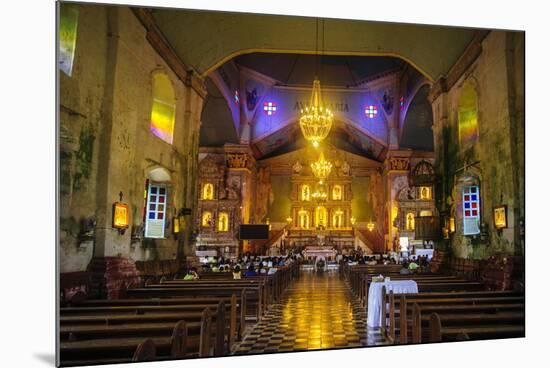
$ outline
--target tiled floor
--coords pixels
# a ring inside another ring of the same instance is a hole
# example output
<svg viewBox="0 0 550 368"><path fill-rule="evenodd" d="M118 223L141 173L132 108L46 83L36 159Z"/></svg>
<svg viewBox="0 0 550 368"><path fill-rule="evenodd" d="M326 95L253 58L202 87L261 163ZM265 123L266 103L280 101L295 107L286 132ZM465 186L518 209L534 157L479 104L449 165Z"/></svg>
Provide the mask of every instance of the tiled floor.
<svg viewBox="0 0 550 368"><path fill-rule="evenodd" d="M273 305L270 310L257 325L248 332L243 340L234 350L234 354L247 354L352 347L382 345L386 343L378 330L368 332L366 324L366 312L355 299L346 285L338 276L338 272L326 272L322 274L317 274L313 272L302 271L301 277L292 284L282 297L281 302Z"/></svg>

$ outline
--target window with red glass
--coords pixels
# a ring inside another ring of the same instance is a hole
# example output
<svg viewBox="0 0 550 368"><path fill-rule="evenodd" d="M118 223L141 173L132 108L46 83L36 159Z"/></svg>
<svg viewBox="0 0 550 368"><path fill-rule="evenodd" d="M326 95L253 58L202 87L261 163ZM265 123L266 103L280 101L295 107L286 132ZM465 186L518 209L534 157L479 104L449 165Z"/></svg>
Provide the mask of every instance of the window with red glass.
<svg viewBox="0 0 550 368"><path fill-rule="evenodd" d="M464 228L464 235L472 235L480 233L479 232L480 204L479 187L477 186L466 186L463 190L463 206Z"/></svg>

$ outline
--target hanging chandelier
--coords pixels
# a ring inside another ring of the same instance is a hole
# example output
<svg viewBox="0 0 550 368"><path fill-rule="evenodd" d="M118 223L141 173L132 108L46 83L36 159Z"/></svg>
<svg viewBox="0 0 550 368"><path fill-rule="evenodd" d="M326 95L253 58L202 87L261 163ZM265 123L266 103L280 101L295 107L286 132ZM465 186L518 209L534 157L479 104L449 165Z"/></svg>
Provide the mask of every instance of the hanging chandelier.
<svg viewBox="0 0 550 368"><path fill-rule="evenodd" d="M327 178L328 177L330 173L332 168L332 164L324 158L324 154L321 152L319 159L315 162L310 165L313 173L316 177L322 180Z"/></svg>
<svg viewBox="0 0 550 368"><path fill-rule="evenodd" d="M333 115L331 111L323 105L321 94L320 80L316 78L313 82L312 94L310 100L310 104L303 110L301 110L301 116L299 121L301 130L306 140L311 141L314 147L318 147L320 142L328 136L332 125Z"/></svg>

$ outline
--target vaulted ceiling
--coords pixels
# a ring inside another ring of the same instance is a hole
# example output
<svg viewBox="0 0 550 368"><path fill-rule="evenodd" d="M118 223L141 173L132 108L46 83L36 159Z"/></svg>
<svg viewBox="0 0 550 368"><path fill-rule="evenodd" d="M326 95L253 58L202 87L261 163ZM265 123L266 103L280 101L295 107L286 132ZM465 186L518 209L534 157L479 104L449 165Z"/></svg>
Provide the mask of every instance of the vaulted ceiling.
<svg viewBox="0 0 550 368"><path fill-rule="evenodd" d="M190 10L160 8L151 10L158 27L178 55L188 67L192 68L204 77L228 60L240 55L257 52L311 54L320 49L319 38L323 35L322 49L327 55L392 56L408 61L433 82L446 74L473 38L476 29L466 28L335 19L321 19L306 17Z"/></svg>

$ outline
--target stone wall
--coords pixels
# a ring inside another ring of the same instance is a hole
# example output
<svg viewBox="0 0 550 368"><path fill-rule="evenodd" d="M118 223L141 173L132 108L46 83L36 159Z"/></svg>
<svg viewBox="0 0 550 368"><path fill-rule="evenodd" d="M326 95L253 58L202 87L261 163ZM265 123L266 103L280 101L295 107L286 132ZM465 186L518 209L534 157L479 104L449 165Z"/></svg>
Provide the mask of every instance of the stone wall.
<svg viewBox="0 0 550 368"><path fill-rule="evenodd" d="M485 259L497 252L521 254L523 250L521 243L519 224L524 217L524 40L522 32L491 31L479 41L480 49L479 55L468 65L456 64L454 70L462 68L459 78L451 86L447 85L445 92L435 95L433 99L435 151L436 158L435 165L438 177L442 178L436 187L436 201L440 212L456 216L456 232L448 242L455 256L463 258ZM467 176L479 179L481 196L481 222L486 229L486 236L464 236L462 232L462 212L460 202L460 179ZM459 139L458 116L460 95L467 84L473 85L477 95L478 138L472 142ZM493 227L493 206L507 205L508 227L499 232ZM474 49L476 45L471 45L470 50Z"/></svg>
<svg viewBox="0 0 550 368"><path fill-rule="evenodd" d="M91 5L79 5L78 33L72 77L60 72L60 218L60 272L72 272L86 269L92 258L121 257L135 261L153 259L175 259L183 246L189 247L189 235L193 230L192 215L183 222L184 237L177 241L168 228L164 239L155 239L131 241L132 233L139 235L136 229L143 223L144 188L152 170L162 168L170 177L168 185L167 228L175 211L184 208L196 208L196 191L199 120L204 94L176 74L147 39L147 31L130 8L124 7L110 7ZM153 73L164 72L171 81L176 96L176 107L173 144L169 144L152 134L150 128ZM112 204L119 200L120 191L130 210L130 227L122 234L112 227ZM84 220L89 226L79 225Z"/></svg>

